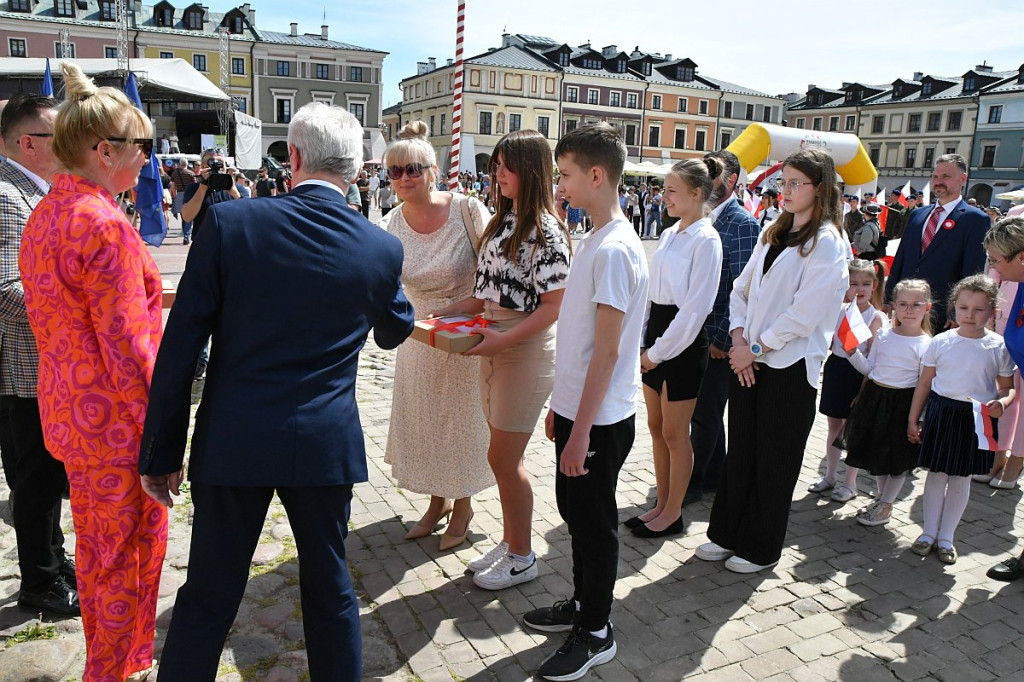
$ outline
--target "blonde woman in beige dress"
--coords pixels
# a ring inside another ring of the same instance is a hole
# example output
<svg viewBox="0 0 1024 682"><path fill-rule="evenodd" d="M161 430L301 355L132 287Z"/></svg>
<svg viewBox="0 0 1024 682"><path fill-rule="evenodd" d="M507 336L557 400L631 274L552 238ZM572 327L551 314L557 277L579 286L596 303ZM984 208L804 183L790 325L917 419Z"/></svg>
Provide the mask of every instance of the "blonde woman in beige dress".
<svg viewBox="0 0 1024 682"><path fill-rule="evenodd" d="M479 358L441 352L411 339L398 348L390 426L385 457L400 488L432 496L427 510L406 535L407 540L431 535L443 517L451 518L439 545L442 551L463 544L473 513L470 496L496 483L487 460L489 430L482 410L478 385ZM476 200L435 190L438 171L433 147L426 140L427 126L418 120L406 126L384 154L393 189L404 202L378 223L402 241L404 252L402 279L406 295L412 303L419 319L472 295L477 260L474 244L490 216L485 207Z"/></svg>

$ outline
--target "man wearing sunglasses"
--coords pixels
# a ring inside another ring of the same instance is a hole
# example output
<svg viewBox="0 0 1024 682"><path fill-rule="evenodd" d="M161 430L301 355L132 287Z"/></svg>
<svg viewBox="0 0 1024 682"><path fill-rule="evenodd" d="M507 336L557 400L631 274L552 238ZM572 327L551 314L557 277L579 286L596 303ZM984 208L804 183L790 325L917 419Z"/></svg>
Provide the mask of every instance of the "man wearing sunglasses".
<svg viewBox="0 0 1024 682"><path fill-rule="evenodd" d="M193 234L198 232L209 208L217 203L242 198L231 179L224 156L224 150L214 148L203 151L200 162L201 166L196 182L186 188L181 212L183 220L191 221L194 225Z"/></svg>
<svg viewBox="0 0 1024 682"><path fill-rule="evenodd" d="M22 585L18 602L21 607L57 615L78 615L79 607L74 563L64 555L64 539L60 524L62 496L68 480L62 463L52 457L45 446L37 398L38 349L28 321L18 260L22 232L32 210L46 194L59 164L51 149L56 100L40 95L17 94L11 99L0 118L7 161L0 165L0 446L5 474L16 501L12 507Z"/></svg>

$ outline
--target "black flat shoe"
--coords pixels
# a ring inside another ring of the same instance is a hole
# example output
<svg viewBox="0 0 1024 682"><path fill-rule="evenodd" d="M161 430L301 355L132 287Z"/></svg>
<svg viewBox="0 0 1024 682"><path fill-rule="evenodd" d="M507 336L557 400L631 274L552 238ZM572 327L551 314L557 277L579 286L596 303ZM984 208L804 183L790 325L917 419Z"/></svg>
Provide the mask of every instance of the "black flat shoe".
<svg viewBox="0 0 1024 682"><path fill-rule="evenodd" d="M1024 575L1024 563L1018 558L1014 557L1006 560L994 566L987 571L986 576L992 579L1007 582L1013 581Z"/></svg>
<svg viewBox="0 0 1024 682"><path fill-rule="evenodd" d="M632 529L632 532L635 536L645 538L657 538L682 533L684 528L682 516L663 530L659 531L655 531L649 528L646 524L642 524Z"/></svg>
<svg viewBox="0 0 1024 682"><path fill-rule="evenodd" d="M47 592L39 594L29 593L22 590L19 596L18 603L19 608L31 611L40 611L58 615L71 616L76 616L80 615L79 599L77 591L68 585L62 576L58 576Z"/></svg>
<svg viewBox="0 0 1024 682"><path fill-rule="evenodd" d="M629 529L633 529L644 524L644 521L641 520L640 516L635 516L624 520L623 525Z"/></svg>

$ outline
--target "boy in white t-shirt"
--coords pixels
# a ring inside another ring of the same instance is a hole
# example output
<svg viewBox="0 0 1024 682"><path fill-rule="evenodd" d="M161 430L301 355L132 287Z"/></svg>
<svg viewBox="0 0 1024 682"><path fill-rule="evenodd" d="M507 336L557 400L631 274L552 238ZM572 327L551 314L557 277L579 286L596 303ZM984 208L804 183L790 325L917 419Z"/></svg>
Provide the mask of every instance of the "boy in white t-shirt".
<svg viewBox="0 0 1024 682"><path fill-rule="evenodd" d="M542 664L537 674L548 680L577 679L593 666L612 660L617 649L609 619L618 560L618 512L615 495L619 471L634 442L635 414L640 382L640 339L648 291L648 265L641 241L620 208L617 191L626 155L622 137L607 123L581 127L561 138L554 153L560 174L559 185L571 206L589 211L596 228L576 249L561 306L557 334L555 381L544 429L556 446L556 494L558 509L572 536L574 596L525 615L526 626L546 632L572 631L562 646Z"/></svg>

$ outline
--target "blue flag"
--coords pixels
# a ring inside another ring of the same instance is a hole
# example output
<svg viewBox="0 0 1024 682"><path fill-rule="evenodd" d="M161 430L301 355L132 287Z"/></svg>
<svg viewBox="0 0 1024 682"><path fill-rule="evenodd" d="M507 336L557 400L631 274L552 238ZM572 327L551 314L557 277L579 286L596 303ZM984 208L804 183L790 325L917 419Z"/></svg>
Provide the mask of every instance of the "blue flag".
<svg viewBox="0 0 1024 682"><path fill-rule="evenodd" d="M142 168L136 188L136 209L140 217L140 235L146 243L160 247L167 233L167 226L163 210L163 186L154 147L147 165ZM129 72L125 93L135 106L142 110L141 102L134 73Z"/></svg>
<svg viewBox="0 0 1024 682"><path fill-rule="evenodd" d="M40 91L42 95L53 97L54 93L49 59L47 58L44 76Z"/></svg>

